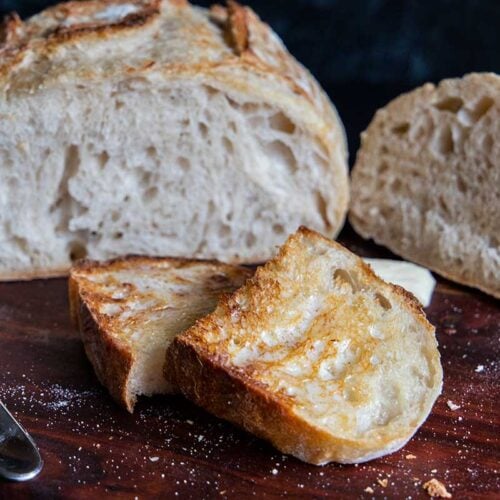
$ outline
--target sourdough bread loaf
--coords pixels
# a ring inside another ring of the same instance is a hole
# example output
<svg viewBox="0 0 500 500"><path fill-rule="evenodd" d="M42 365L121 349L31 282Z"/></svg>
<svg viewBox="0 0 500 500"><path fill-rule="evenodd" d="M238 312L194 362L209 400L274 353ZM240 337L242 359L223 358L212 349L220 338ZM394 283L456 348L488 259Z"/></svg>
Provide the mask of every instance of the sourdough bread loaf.
<svg viewBox="0 0 500 500"><path fill-rule="evenodd" d="M0 279L16 279L65 274L76 258L104 259L129 253L191 257L218 258L228 262L257 262L271 257L277 245L302 222L333 237L343 224L349 198L344 130L333 106L312 76L287 51L277 36L250 9L229 1L227 8L200 9L180 0L88 1L59 4L23 22L14 14L5 20L0 36Z"/></svg>
<svg viewBox="0 0 500 500"><path fill-rule="evenodd" d="M496 297L500 295L500 76L490 73L483 73L442 81L437 87L429 84L399 97L377 112L369 127L362 135L362 143L352 175L352 198L350 221L360 234L388 247L394 252L429 268L452 280L478 288Z"/></svg>

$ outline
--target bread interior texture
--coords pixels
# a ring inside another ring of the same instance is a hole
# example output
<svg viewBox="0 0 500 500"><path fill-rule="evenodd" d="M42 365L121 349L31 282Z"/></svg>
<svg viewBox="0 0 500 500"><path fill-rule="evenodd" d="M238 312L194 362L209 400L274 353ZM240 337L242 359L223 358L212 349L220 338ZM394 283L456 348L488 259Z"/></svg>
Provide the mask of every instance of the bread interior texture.
<svg viewBox="0 0 500 500"><path fill-rule="evenodd" d="M302 222L327 233L334 218L333 173L329 166L328 154L321 142L293 122L284 111L265 103L257 103L191 79L162 85L138 76L121 82L51 88L13 99L1 113L17 118L0 120L1 201L10 209L0 213L1 267L12 270L30 268L61 268L82 257L102 259L126 253L159 255L216 257L228 261L254 261L269 258L278 244Z"/></svg>

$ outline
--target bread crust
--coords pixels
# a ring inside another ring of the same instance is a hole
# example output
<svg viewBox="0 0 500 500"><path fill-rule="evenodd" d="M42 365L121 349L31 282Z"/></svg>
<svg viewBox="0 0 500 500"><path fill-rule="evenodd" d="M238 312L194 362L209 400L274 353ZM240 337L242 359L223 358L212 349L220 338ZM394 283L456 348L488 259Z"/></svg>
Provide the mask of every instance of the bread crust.
<svg viewBox="0 0 500 500"><path fill-rule="evenodd" d="M121 269L133 270L136 266L140 274L140 265L149 266L156 264L172 264L187 267L203 264L209 266L215 266L222 271L237 273L244 277L249 277L253 274L250 269L234 267L212 260L187 259L172 257L148 257L131 255L103 262L84 260L80 261L72 268L68 284L70 315L73 325L80 331L86 354L93 367L101 384L107 388L111 395L119 404L132 413L136 402L136 395L130 392L129 383L133 367L137 357L132 346L119 337L113 334L109 317L98 312L99 297L94 296L93 290L80 285L81 276L91 273L119 271Z"/></svg>
<svg viewBox="0 0 500 500"><path fill-rule="evenodd" d="M310 423L293 411L290 397L281 392L277 394L269 390L253 376L252 366L241 368L234 365L226 353L215 350L204 340L220 327L221 316L216 316L217 311L224 311L221 318L232 318L237 312L237 305L241 299L241 289L232 295L222 298L216 312L196 322L194 326L175 338L166 355L168 370L164 373L186 397L215 415L225 419L270 442L284 453L289 453L309 463L320 465L333 461L341 463L361 463L388 454L402 447L413 435L428 415L435 399L440 392L442 376L438 355L431 360L435 372L434 387L429 392L417 425L406 428L395 435L389 432L379 435L377 439L364 438L355 440L336 436ZM375 275L370 267L360 260L358 271L366 275L367 280L377 281L377 288L382 292L386 291L399 297L413 317L418 321L429 336L434 337L434 327L427 321L420 302L410 293L398 286L386 284ZM244 288L262 291L270 303L278 283L263 279L263 269L259 268L253 278L248 281ZM302 226L293 238L306 238L312 245L325 243L345 253L345 248ZM277 264L294 256L286 243L273 262ZM246 317L246 328L253 328L251 321Z"/></svg>
<svg viewBox="0 0 500 500"><path fill-rule="evenodd" d="M135 401L131 400L127 390L127 385L134 360L134 355L129 346L120 342L110 334L106 327L106 321L87 306L86 301L86 294L79 289L77 278L71 273L68 284L70 311L70 316L73 324L80 332L86 354L101 384L107 388L113 398L132 413ZM85 261L76 266L75 271L82 269L92 269L93 262ZM121 259L120 262L125 262L129 259Z"/></svg>

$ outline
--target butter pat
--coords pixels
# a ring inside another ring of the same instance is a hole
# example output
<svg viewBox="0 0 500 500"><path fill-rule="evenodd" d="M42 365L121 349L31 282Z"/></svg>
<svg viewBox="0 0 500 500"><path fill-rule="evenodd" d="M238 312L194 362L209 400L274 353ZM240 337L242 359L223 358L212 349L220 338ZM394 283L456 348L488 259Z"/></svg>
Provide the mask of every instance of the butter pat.
<svg viewBox="0 0 500 500"><path fill-rule="evenodd" d="M365 258L364 260L373 270L377 275L385 281L401 286L411 293L426 307L430 304L436 282L430 271L425 268L409 262L384 259L379 259Z"/></svg>

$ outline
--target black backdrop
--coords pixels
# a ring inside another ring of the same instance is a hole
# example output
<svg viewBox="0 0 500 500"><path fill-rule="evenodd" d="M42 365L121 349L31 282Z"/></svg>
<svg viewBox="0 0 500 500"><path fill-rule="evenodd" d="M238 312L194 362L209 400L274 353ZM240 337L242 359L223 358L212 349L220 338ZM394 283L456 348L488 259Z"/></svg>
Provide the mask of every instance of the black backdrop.
<svg viewBox="0 0 500 500"><path fill-rule="evenodd" d="M376 109L398 94L426 81L438 81L444 77L460 76L471 71L494 71L500 74L500 0L244 0L277 31L293 54L311 70L325 88L336 105L347 129L352 160L359 143L359 133L365 128ZM39 0L0 0L0 15L15 9L23 17L30 16L55 1ZM195 4L207 6L214 2L209 0L192 0Z"/></svg>

